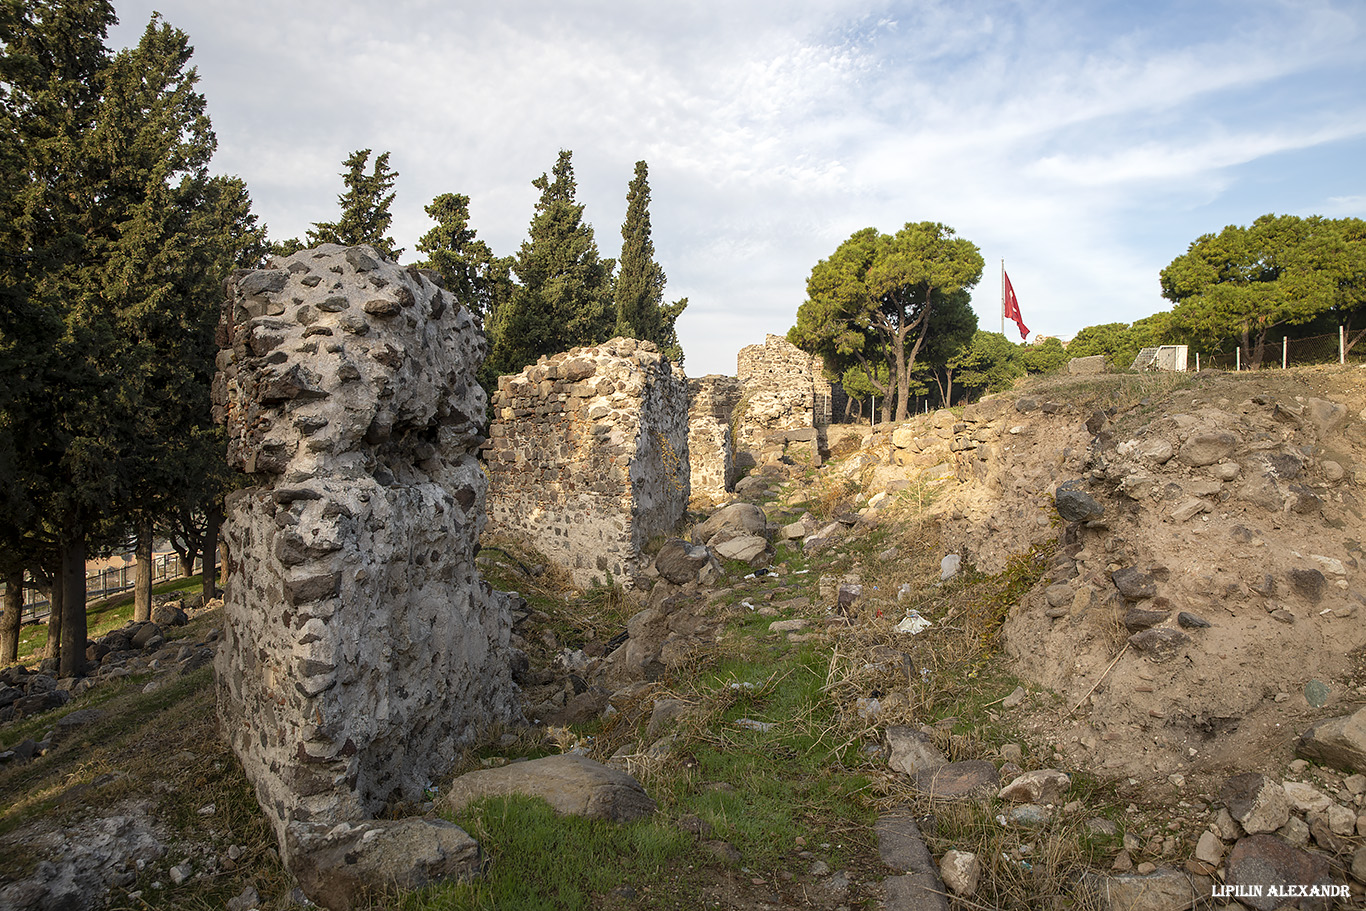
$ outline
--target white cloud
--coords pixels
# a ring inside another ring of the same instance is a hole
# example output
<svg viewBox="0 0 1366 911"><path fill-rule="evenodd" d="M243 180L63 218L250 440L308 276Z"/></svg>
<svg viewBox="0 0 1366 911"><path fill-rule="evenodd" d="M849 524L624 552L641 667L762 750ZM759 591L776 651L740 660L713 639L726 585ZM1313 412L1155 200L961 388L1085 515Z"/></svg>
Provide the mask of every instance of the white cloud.
<svg viewBox="0 0 1366 911"><path fill-rule="evenodd" d="M170 22L190 32L220 142L216 167L243 175L275 236L296 234L334 214L341 159L355 148L388 149L399 173L394 235L409 252L429 223L421 207L441 191L470 194L474 225L499 253L516 252L537 196L529 181L552 166L558 148L573 148L580 195L604 255L615 255L626 186L637 158L650 161L656 248L670 280L667 295L692 299L679 328L692 372L733 371L735 350L792 325L810 267L858 227L894 230L907 220L941 219L980 246L989 265L977 295L984 325L996 329L996 268L1005 256L1032 329L1065 336L1090 323L1137 319L1159 308L1156 273L1196 235L1224 223L1228 207L1257 214L1273 209L1267 175L1250 181L1247 168L1270 171L1277 187L1314 177L1301 195L1324 201L1323 214L1362 214L1360 166L1302 167L1298 158L1330 145L1362 149L1366 106L1355 87L1366 82L1360 53L1366 10L1350 0L1296 4L1251 0L1236 6L973 2L696 2L667 4L512 2L497 5L399 0L382 9L351 0L206 4L192 0L157 0ZM118 39L134 41L150 9L150 0L127 0Z"/></svg>

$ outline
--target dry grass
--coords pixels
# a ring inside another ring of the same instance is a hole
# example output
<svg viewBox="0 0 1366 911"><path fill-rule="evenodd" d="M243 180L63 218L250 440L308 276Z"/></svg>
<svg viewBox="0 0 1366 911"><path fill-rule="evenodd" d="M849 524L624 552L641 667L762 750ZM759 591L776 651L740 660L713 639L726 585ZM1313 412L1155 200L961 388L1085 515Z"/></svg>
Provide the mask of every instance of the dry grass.
<svg viewBox="0 0 1366 911"><path fill-rule="evenodd" d="M144 910L150 908L218 909L250 882L263 894L286 895L293 883L277 858L274 835L257 805L254 792L218 731L211 668L204 667L184 676L173 672L159 678L143 673L95 688L59 711L35 720L50 728L60 715L83 708L99 708L105 715L55 745L47 754L24 766L6 766L0 772L0 834L21 836L32 825L68 830L102 814L147 814L168 851L160 860L148 866L128 890L114 890L111 908ZM4 876L23 876L32 860L21 844L4 844ZM181 887L168 887L167 869L189 857L201 877ZM218 618L211 611L175 633L189 641L199 641ZM234 844L242 851L238 862L226 863L227 849ZM150 693L143 690L152 678L162 684ZM211 815L199 812L212 803Z"/></svg>
<svg viewBox="0 0 1366 911"><path fill-rule="evenodd" d="M1066 400L1081 408L1113 408L1122 411L1144 404L1144 400L1159 400L1179 390L1192 387L1198 380L1191 374L1160 372L1135 373L1074 376L1059 374L1031 378L1013 391L1012 395L1046 395Z"/></svg>
<svg viewBox="0 0 1366 911"><path fill-rule="evenodd" d="M867 538L849 551L833 571L858 573L864 593L853 609L854 621L835 635L828 657L824 690L840 710L828 723L821 739L835 746L875 743L889 724L926 727L950 760L985 759L1000 763L1003 745L1022 740L993 709L1019 683L1006 669L1000 646L1001 625L1012 608L1040 580L1053 554L1049 547L1015 558L1003 573L987 577L967 567L948 583L938 583L940 546L935 525L911 504L881 524L898 530L891 536ZM1087 909L1089 900L1076 885L1083 872L1106 866L1117 844L1088 835L1084 825L1087 815L1055 812L1051 821L1036 829L1001 823L1008 808L997 801L931 804L904 776L888 771L880 760L866 770L881 808L908 806L934 823L924 834L936 858L950 848L975 852L983 865L981 890L974 902L954 899L954 908L1033 909ZM1118 814L1113 796L1089 779L1075 784L1068 796L1082 798L1090 815ZM895 626L913 609L932 624L915 636L897 631ZM892 545L900 552L893 560L878 560ZM880 709L873 715L866 707L875 698Z"/></svg>

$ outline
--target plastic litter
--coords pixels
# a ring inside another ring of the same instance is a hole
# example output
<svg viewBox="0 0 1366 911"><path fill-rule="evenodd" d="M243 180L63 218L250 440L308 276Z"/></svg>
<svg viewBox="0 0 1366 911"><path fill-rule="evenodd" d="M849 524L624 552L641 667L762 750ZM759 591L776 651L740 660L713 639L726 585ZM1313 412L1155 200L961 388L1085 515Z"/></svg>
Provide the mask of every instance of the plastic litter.
<svg viewBox="0 0 1366 911"><path fill-rule="evenodd" d="M897 625L896 630L905 634L916 635L928 628L932 625L931 621L925 618L917 611L913 610L909 610L903 620Z"/></svg>
<svg viewBox="0 0 1366 911"><path fill-rule="evenodd" d="M736 726L750 730L761 732L768 732L773 729L774 724L747 718L740 718L734 722Z"/></svg>

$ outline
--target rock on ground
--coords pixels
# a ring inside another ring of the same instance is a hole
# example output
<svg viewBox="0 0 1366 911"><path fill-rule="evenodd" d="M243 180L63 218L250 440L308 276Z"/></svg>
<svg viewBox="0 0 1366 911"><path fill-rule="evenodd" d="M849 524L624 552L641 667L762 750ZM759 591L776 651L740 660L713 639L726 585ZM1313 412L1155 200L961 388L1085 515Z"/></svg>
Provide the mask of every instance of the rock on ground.
<svg viewBox="0 0 1366 911"><path fill-rule="evenodd" d="M1279 784L1256 772L1234 776L1227 780L1221 788L1220 797L1225 803L1230 814L1248 834L1260 834L1274 832L1283 826L1290 817L1290 805L1284 790Z"/></svg>
<svg viewBox="0 0 1366 911"><path fill-rule="evenodd" d="M1351 772L1366 772L1366 707L1349 715L1326 719L1311 726L1301 737L1297 751L1300 756Z"/></svg>
<svg viewBox="0 0 1366 911"><path fill-rule="evenodd" d="M938 868L924 842L919 829L909 809L900 809L884 814L875 824L879 854L884 864L902 874L884 879L885 905L886 911L948 911L948 906Z"/></svg>
<svg viewBox="0 0 1366 911"><path fill-rule="evenodd" d="M1082 880L1082 889L1091 896L1095 906L1106 911L1184 911L1209 898L1211 892L1208 878L1198 877L1170 868L1159 868L1147 874L1129 873L1104 875L1087 873Z"/></svg>
<svg viewBox="0 0 1366 911"><path fill-rule="evenodd" d="M1299 885L1308 886L1333 884L1328 861L1324 857L1298 849L1277 836L1260 834L1246 837L1238 841L1227 859L1225 880L1229 885L1246 887L1261 886L1263 893L1269 891L1266 887ZM1258 911L1274 911L1282 906L1283 901L1274 895L1240 897L1244 903ZM1300 909L1331 907L1332 900L1300 899Z"/></svg>
<svg viewBox="0 0 1366 911"><path fill-rule="evenodd" d="M999 772L991 762L983 760L968 760L946 764L935 768L922 769L914 776L916 787L932 799L943 800L955 800L994 795L999 789Z"/></svg>
<svg viewBox="0 0 1366 911"><path fill-rule="evenodd" d="M494 795L520 794L544 798L557 813L622 822L629 822L652 814L657 806L633 776L578 755L559 755L468 773L456 779L447 793L442 796L442 806L454 811L479 798Z"/></svg>
<svg viewBox="0 0 1366 911"><path fill-rule="evenodd" d="M890 750L889 767L894 770L909 775L915 775L925 769L934 769L947 764L947 758L933 743L929 735L919 730L904 726L890 726L885 732Z"/></svg>
<svg viewBox="0 0 1366 911"><path fill-rule="evenodd" d="M439 881L473 877L481 870L482 854L478 843L457 825L441 820L417 818L378 820L332 826L292 823L287 830L293 872L310 900L332 911L347 911L368 906L371 898L392 889L415 890Z"/></svg>

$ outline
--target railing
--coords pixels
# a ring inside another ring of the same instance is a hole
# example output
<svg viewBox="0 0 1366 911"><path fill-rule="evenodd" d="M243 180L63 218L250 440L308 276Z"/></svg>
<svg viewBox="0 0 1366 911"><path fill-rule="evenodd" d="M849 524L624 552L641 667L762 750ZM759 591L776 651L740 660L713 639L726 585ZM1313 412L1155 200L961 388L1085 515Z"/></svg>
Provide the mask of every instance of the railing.
<svg viewBox="0 0 1366 911"><path fill-rule="evenodd" d="M136 581L136 563L128 563L118 567L109 567L86 575L87 604L133 588ZM31 623L46 619L50 613L50 600L26 577L21 623ZM176 553L154 555L152 561L152 581L154 585L167 580L181 577L180 558ZM201 561L196 558L190 577L201 572ZM6 585L0 581L0 595L5 591Z"/></svg>

